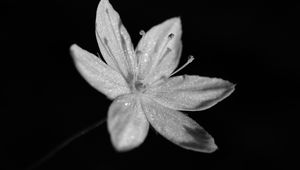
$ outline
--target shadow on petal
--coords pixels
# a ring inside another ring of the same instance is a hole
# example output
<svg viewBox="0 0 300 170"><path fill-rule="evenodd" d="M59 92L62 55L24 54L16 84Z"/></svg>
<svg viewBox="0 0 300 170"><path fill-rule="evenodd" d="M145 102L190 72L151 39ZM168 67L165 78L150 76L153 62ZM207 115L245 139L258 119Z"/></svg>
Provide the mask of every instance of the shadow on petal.
<svg viewBox="0 0 300 170"><path fill-rule="evenodd" d="M213 98L209 100L204 101L193 109L198 111L207 109L213 106L222 100L227 97L233 92L235 88L235 84L230 83L226 83L228 84L217 86L209 87L204 89L203 91L214 91L221 89L225 89L217 98ZM187 107L186 109L188 109Z"/></svg>
<svg viewBox="0 0 300 170"><path fill-rule="evenodd" d="M186 131L194 140L193 140L189 142L180 142L179 145L187 149L204 152L209 153L214 152L217 148L217 147L212 136L202 128L201 127L197 127L194 129L187 126L183 126Z"/></svg>

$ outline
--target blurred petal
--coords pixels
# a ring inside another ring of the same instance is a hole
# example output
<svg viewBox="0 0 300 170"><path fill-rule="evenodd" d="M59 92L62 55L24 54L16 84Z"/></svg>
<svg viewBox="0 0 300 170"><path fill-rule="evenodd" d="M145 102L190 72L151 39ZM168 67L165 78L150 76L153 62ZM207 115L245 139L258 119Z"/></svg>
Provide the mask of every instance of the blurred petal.
<svg viewBox="0 0 300 170"><path fill-rule="evenodd" d="M139 79L141 79L144 84L150 84L164 76L167 77L172 73L177 66L180 58L182 46L181 39L181 33L182 35L181 27L181 23L180 18L172 18L150 29L144 36L140 41L137 47L136 51L136 55L138 60L139 72Z"/></svg>
<svg viewBox="0 0 300 170"><path fill-rule="evenodd" d="M142 107L148 120L155 130L159 132L163 136L172 142L186 149L202 152L210 153L216 150L217 147L211 135L207 132L199 125L195 121L178 111L173 110L163 106L151 100L144 99L142 103Z"/></svg>
<svg viewBox="0 0 300 170"><path fill-rule="evenodd" d="M116 99L111 105L109 109L108 116L108 128L113 146L114 146L117 151L127 151L132 149L140 145L145 139L147 135L149 127L149 124L141 108L141 106L138 100L136 100L136 97L132 95L126 95Z"/></svg>
<svg viewBox="0 0 300 170"><path fill-rule="evenodd" d="M190 76L186 75L184 76L179 76L173 77L169 79L164 82L153 87L147 91L148 95L154 100L163 105L172 109L178 110L197 111L206 109L211 107L219 102L231 94L234 90L234 85L227 81L221 79L196 76Z"/></svg>
<svg viewBox="0 0 300 170"><path fill-rule="evenodd" d="M133 72L133 68L135 67L135 63L134 52L130 37L126 29L123 25L120 18L119 14L115 11L111 5L108 0L101 0L99 4L97 9L96 22L96 36L100 50L107 64L117 70L126 78L128 74Z"/></svg>
<svg viewBox="0 0 300 170"><path fill-rule="evenodd" d="M85 50L74 44L75 45L72 45L70 49L77 69L81 74L84 79L93 87L99 91L104 94L109 98L112 99L120 95L129 93L130 91L125 80L121 75L121 74L112 69L111 67L106 64L99 58Z"/></svg>

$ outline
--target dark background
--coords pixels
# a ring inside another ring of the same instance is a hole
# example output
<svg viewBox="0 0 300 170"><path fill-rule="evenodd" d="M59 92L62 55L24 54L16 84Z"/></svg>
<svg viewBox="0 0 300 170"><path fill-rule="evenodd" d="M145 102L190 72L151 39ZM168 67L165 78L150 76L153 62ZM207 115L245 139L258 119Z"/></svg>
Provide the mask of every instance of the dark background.
<svg viewBox="0 0 300 170"><path fill-rule="evenodd" d="M201 112L193 112L187 113L213 135L219 148L217 152L210 154L192 152L176 146L162 137L151 128L144 143L136 149L125 153L116 153L110 143L106 123L75 141L37 169L133 169L160 168L209 169L289 169L293 163L291 154L296 153L292 138L300 133L291 131L297 126L296 108L299 103L299 34L299 3L284 1L185 1L163 0L141 1L137 0L121 1L111 0L112 5L120 14L123 22L131 36L133 43L136 45L140 38L139 32L142 28L146 31L155 25L171 17L180 16L183 24L183 51L180 64L184 64L190 54L196 58L193 63L178 73L223 78L237 84L235 92L228 98L212 108ZM95 17L98 0L80 1L57 1L32 2L22 1L1 1L1 38L2 42L1 59L2 84L1 95L4 100L1 109L1 139L3 143L0 153L4 156L1 160L0 169L23 169L39 159L64 140L92 124L105 118L111 101L88 85L76 70L69 52L70 45L74 43L95 54L99 52L95 36Z"/></svg>

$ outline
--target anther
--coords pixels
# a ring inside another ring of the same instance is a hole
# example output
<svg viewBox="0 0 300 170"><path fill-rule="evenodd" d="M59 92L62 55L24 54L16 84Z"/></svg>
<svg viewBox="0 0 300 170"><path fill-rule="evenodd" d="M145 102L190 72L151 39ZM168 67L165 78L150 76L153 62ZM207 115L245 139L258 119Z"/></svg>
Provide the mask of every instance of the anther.
<svg viewBox="0 0 300 170"><path fill-rule="evenodd" d="M142 30L138 33L142 36L144 36L145 35L145 31L143 30Z"/></svg>
<svg viewBox="0 0 300 170"><path fill-rule="evenodd" d="M173 39L175 35L172 33L168 35L169 40L170 39Z"/></svg>
<svg viewBox="0 0 300 170"><path fill-rule="evenodd" d="M176 36L172 33L170 33L167 38L166 42L165 42L163 47L161 51L164 52L166 49L167 51L168 54L171 50L172 51L168 46L167 47L168 43Z"/></svg>

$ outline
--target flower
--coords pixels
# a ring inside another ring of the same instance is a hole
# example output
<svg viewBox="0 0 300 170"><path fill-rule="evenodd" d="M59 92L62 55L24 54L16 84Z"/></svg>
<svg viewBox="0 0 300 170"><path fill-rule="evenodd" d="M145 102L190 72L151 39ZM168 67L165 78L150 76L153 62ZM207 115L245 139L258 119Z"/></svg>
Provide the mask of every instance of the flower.
<svg viewBox="0 0 300 170"><path fill-rule="evenodd" d="M113 146L118 151L126 151L134 148L140 145L145 139L149 128L149 124L158 132L167 139L183 148L196 151L209 153L215 151L217 147L212 136L193 120L177 110L190 111L198 111L206 109L214 105L231 94L234 90L234 85L227 81L217 78L200 77L195 75L191 76L187 75L170 77L194 59L192 58L182 67L174 72L178 64L180 57L182 48L181 37L181 23L180 18L172 18L152 28L146 33L142 31L142 38L134 51L130 37L122 23L118 13L113 8L107 0L102 0L98 6L96 20L96 35L98 44L102 55L105 61L86 51L75 44L71 46L71 52L77 69L90 85L105 95L110 99L115 99L108 110L108 129Z"/></svg>

